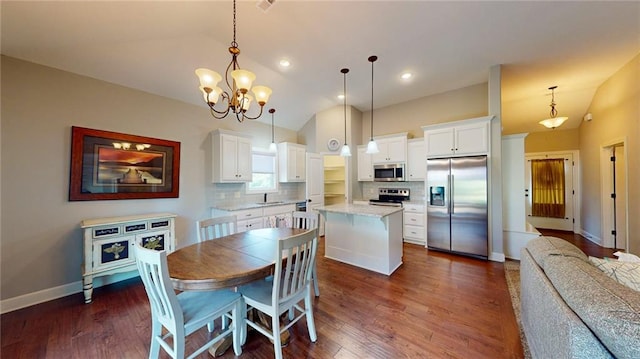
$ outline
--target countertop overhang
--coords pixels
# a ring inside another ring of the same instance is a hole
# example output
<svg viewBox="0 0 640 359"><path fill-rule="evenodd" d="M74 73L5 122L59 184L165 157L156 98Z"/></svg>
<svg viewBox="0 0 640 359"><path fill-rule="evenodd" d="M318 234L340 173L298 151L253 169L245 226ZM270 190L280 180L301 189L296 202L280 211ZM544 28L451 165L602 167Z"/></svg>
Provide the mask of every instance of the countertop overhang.
<svg viewBox="0 0 640 359"><path fill-rule="evenodd" d="M287 200L268 202L244 203L240 204L220 205L214 205L211 207L219 210L230 211L236 211L240 210L261 208L277 206L283 206L307 201L304 199L299 199L297 200Z"/></svg>
<svg viewBox="0 0 640 359"><path fill-rule="evenodd" d="M368 205L352 204L333 204L335 205L323 206L315 209L321 212L329 212L345 214L366 216L375 217L379 218L388 216L394 213L400 212L404 211L402 207L383 206Z"/></svg>

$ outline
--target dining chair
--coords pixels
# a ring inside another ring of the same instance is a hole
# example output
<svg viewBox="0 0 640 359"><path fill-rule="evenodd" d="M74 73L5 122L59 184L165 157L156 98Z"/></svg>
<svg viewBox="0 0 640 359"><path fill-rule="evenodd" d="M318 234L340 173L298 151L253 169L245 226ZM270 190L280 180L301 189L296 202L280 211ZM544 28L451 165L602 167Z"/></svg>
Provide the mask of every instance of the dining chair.
<svg viewBox="0 0 640 359"><path fill-rule="evenodd" d="M275 254L275 269L270 280L258 280L238 288L244 301L244 307L242 311L243 318L242 341L246 340L247 326L250 326L271 340L274 345L275 359L282 359L281 339L280 335L303 317L306 317L307 327L311 341L316 343L317 337L312 309L311 290L311 275L317 249L317 228L302 233L278 240ZM247 311L255 309L271 317L271 328L264 328L260 323L259 314L252 319L247 317ZM280 316L291 309L297 310L298 314L284 326L280 326ZM300 301L304 301L304 307L300 306Z"/></svg>
<svg viewBox="0 0 640 359"><path fill-rule="evenodd" d="M219 238L237 232L237 219L235 215L230 216L216 217L198 221L196 223L198 239L198 242Z"/></svg>
<svg viewBox="0 0 640 359"><path fill-rule="evenodd" d="M319 212L294 211L292 214L292 227L295 228L309 229L318 228L319 224ZM317 278L317 271L315 263L312 272L312 280L314 287L314 292L316 297L320 296L319 286Z"/></svg>
<svg viewBox="0 0 640 359"><path fill-rule="evenodd" d="M206 325L211 333L214 327L210 325L215 319L226 316L230 316L231 324L186 358L194 358L228 335L232 335L234 352L239 356L242 352L240 341L243 327L241 319L242 299L239 293L227 290L213 291L187 291L176 294L171 283L168 270L166 252L147 249L136 243L134 248L137 267L143 282L151 306L152 330L149 358L158 358L161 346L172 358L181 359L185 358L185 347L186 337ZM163 327L168 332L163 335ZM172 337L171 344L166 340Z"/></svg>

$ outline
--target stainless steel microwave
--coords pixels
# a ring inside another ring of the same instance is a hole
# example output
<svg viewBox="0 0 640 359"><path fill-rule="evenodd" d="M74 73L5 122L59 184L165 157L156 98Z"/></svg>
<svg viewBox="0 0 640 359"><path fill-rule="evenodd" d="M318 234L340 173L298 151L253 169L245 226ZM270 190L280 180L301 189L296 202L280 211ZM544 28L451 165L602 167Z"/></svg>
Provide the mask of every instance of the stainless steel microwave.
<svg viewBox="0 0 640 359"><path fill-rule="evenodd" d="M374 165L374 181L383 182L398 182L405 181L405 163L390 163L388 164L378 164Z"/></svg>

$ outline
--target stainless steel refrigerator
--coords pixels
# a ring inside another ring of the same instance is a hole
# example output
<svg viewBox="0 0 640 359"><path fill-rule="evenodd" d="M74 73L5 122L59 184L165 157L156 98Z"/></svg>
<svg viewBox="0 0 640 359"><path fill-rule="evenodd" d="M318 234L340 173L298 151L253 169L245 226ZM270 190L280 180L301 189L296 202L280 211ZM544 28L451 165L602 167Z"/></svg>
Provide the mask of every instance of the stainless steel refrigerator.
<svg viewBox="0 0 640 359"><path fill-rule="evenodd" d="M487 199L487 156L473 156L469 157L434 159L427 159L427 244L430 249L445 251L483 258L488 258L488 222Z"/></svg>

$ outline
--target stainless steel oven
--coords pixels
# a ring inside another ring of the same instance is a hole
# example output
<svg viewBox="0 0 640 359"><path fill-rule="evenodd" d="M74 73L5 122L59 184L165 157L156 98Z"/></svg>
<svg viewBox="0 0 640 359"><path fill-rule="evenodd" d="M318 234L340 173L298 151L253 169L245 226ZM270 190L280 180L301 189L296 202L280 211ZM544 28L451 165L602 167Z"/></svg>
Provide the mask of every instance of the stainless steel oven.
<svg viewBox="0 0 640 359"><path fill-rule="evenodd" d="M378 164L374 165L374 181L381 182L400 182L405 181L405 163L391 163L389 164Z"/></svg>

